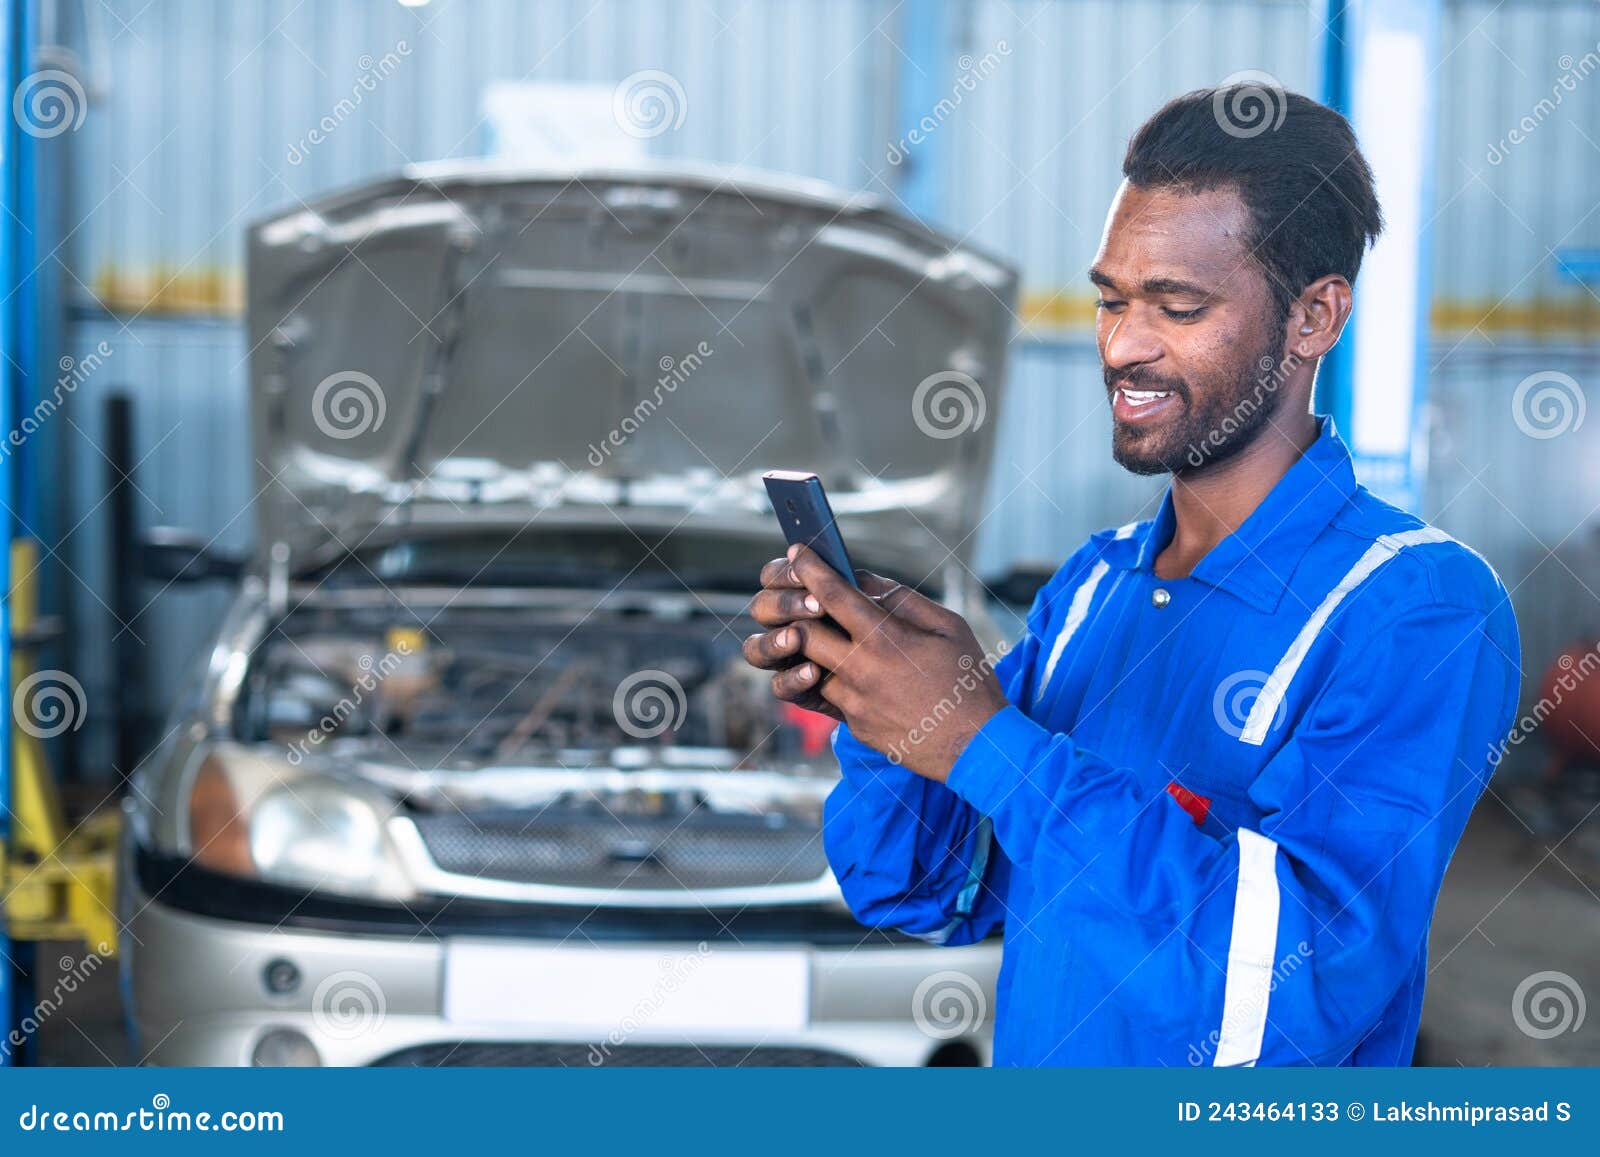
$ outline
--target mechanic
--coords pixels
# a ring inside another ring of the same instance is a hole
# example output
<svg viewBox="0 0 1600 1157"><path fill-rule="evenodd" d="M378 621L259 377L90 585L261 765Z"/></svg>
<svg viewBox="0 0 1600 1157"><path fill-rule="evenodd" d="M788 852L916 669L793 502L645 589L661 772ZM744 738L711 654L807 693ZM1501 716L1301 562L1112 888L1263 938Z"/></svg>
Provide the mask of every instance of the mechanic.
<svg viewBox="0 0 1600 1157"><path fill-rule="evenodd" d="M833 741L843 778L826 803L824 843L845 898L860 919L953 946L1005 931L994 1034L997 1064L1408 1064L1414 1047L1425 983L1429 923L1446 868L1513 718L1519 683L1519 643L1506 589L1476 553L1356 484L1347 445L1312 405L1315 372L1348 321L1361 256L1383 227L1371 172L1345 119L1305 97L1286 93L1277 128L1243 136L1222 113L1235 90L1205 90L1171 101L1132 137L1090 279L1099 292L1096 334L1113 421L1113 457L1130 472L1172 475L1156 517L1093 535L1038 593L1022 640L995 662L962 618L905 587L862 571L859 593L804 548L766 565L751 611L766 630L745 641L746 659L773 674L775 695L842 720Z"/></svg>

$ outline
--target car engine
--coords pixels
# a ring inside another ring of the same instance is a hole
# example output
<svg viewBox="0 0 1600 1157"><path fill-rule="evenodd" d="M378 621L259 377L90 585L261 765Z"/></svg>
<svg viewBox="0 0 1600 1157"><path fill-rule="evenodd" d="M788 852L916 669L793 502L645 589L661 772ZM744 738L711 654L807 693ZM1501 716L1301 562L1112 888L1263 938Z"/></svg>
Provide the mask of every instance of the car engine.
<svg viewBox="0 0 1600 1157"><path fill-rule="evenodd" d="M581 767L608 762L619 748L625 763L643 758L638 749L674 748L672 765L730 769L807 761L821 754L830 721L774 702L766 676L743 663L739 645L754 623L698 613L680 617L603 614L532 614L510 610L446 609L430 615L375 609L299 613L270 635L253 666L238 708L237 737L247 742L281 742L294 750L334 743L348 752L358 744L379 758L401 751L413 762L460 768L531 763Z"/></svg>

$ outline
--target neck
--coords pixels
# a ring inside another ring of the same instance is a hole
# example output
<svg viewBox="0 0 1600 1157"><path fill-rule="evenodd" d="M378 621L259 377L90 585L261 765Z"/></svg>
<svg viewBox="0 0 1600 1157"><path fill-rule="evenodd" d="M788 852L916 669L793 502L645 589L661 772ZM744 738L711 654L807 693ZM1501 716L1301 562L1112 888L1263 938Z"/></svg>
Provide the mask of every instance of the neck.
<svg viewBox="0 0 1600 1157"><path fill-rule="evenodd" d="M1291 414L1279 413L1248 446L1223 462L1173 475L1171 488L1175 527L1172 539L1155 561L1157 576L1170 579L1188 576L1198 562L1223 539L1238 529L1320 434L1318 421L1308 410Z"/></svg>

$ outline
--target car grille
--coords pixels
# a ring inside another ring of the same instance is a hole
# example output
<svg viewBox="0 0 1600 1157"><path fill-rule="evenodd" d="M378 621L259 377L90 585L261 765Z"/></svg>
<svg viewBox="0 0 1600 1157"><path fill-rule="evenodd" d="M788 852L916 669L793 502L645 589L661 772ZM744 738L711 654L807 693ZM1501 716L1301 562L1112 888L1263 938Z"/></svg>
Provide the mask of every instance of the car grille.
<svg viewBox="0 0 1600 1157"><path fill-rule="evenodd" d="M630 1044L618 1045L551 1042L463 1042L434 1044L404 1049L374 1062L376 1067L845 1067L862 1067L859 1061L844 1054L812 1048L765 1046L755 1048Z"/></svg>
<svg viewBox="0 0 1600 1157"><path fill-rule="evenodd" d="M660 817L619 816L603 813L560 817L523 813L432 814L413 817L420 836L434 862L445 871L481 878L565 886L657 890L755 887L807 882L820 878L828 868L818 828L789 821L775 824L760 816L705 815Z"/></svg>

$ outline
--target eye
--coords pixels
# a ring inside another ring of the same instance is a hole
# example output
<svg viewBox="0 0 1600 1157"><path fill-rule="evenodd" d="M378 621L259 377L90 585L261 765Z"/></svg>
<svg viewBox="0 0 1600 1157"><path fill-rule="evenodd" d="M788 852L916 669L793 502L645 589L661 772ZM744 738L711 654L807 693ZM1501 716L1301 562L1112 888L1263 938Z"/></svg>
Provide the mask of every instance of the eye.
<svg viewBox="0 0 1600 1157"><path fill-rule="evenodd" d="M1188 321L1196 319L1205 312L1206 306L1199 306L1192 309L1184 310L1163 307L1163 313L1169 318L1176 321Z"/></svg>
<svg viewBox="0 0 1600 1157"><path fill-rule="evenodd" d="M1096 306L1097 310L1113 313L1116 313L1125 308L1126 302L1100 297L1096 302Z"/></svg>

